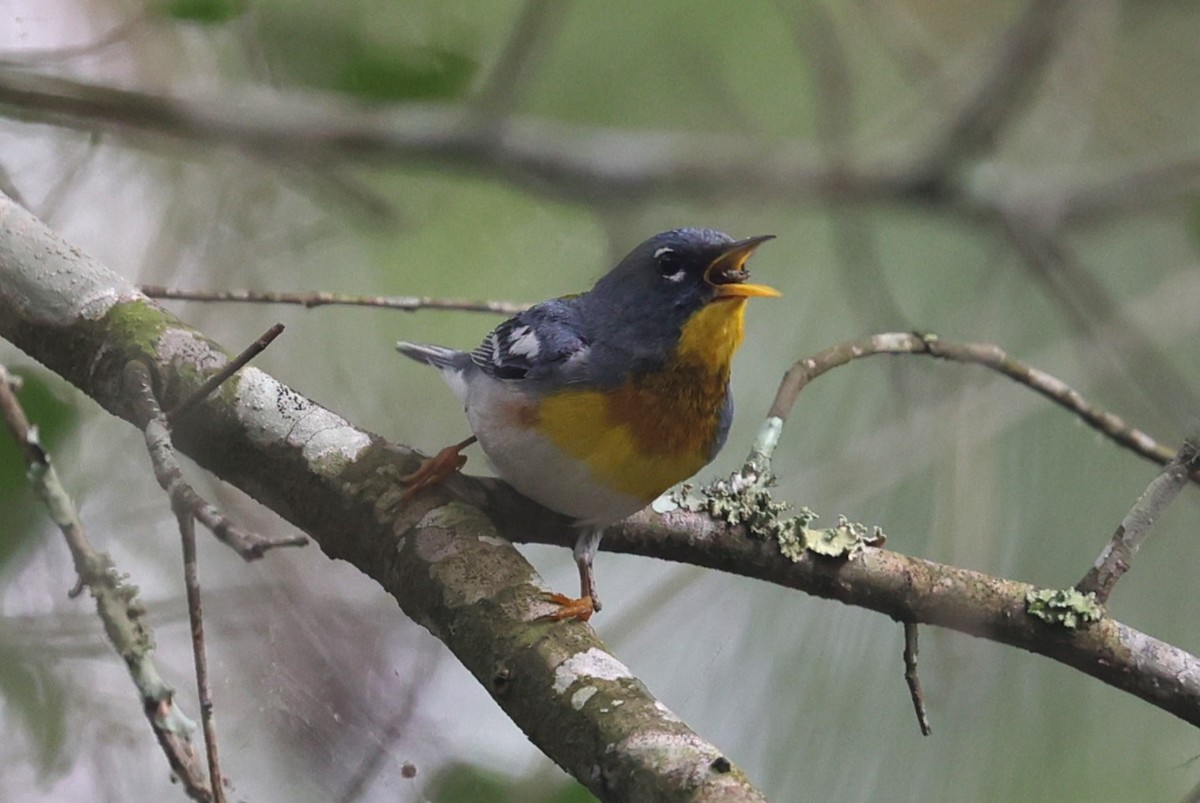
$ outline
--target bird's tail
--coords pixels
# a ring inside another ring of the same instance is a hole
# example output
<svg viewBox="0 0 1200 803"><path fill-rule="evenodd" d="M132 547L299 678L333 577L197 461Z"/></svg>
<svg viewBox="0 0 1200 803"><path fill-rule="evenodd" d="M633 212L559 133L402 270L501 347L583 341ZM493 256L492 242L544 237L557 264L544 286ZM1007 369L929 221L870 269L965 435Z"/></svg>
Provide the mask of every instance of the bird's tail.
<svg viewBox="0 0 1200 803"><path fill-rule="evenodd" d="M396 349L401 353L417 361L442 370L462 370L470 361L470 355L465 352L436 345L428 344L420 344L401 341L396 344Z"/></svg>

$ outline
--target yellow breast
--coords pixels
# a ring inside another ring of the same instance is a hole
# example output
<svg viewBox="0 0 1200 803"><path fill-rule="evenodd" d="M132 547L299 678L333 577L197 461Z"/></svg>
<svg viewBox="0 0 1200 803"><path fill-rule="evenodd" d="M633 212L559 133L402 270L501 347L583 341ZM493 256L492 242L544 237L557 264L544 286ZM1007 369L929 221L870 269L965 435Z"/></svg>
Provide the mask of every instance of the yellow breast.
<svg viewBox="0 0 1200 803"><path fill-rule="evenodd" d="M539 430L562 450L586 463L595 479L611 489L649 502L675 483L688 478L709 462L728 386L731 358L743 339L744 298L715 301L698 311L683 327L675 355L660 372L631 378L619 387L604 391L562 390L543 399L537 414Z"/></svg>

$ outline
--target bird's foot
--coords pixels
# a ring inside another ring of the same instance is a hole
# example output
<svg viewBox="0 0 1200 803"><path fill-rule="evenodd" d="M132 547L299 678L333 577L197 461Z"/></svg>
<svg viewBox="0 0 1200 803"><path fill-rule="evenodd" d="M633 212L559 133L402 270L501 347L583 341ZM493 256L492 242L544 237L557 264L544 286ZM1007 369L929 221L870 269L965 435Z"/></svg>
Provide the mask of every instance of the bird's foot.
<svg viewBox="0 0 1200 803"><path fill-rule="evenodd" d="M559 621L573 618L586 623L598 608L594 603L592 596L584 596L580 598L572 598L560 593L543 592L543 599L558 606L558 610L540 617L541 620Z"/></svg>
<svg viewBox="0 0 1200 803"><path fill-rule="evenodd" d="M401 498L401 502L408 502L423 490L444 482L448 477L461 470L468 458L459 452L475 442L476 438L472 436L464 441L444 448L432 457L425 459L414 472L400 477L400 481L409 486Z"/></svg>

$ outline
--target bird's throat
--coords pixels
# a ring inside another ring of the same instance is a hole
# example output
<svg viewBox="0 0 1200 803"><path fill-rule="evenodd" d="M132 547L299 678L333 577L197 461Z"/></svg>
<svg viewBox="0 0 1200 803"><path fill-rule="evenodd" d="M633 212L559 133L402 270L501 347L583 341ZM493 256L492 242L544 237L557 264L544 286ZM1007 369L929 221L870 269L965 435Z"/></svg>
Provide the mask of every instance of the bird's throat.
<svg viewBox="0 0 1200 803"><path fill-rule="evenodd" d="M712 301L691 316L682 328L674 360L681 363L714 368L724 372L727 378L732 358L744 339L744 314L747 298L726 298Z"/></svg>

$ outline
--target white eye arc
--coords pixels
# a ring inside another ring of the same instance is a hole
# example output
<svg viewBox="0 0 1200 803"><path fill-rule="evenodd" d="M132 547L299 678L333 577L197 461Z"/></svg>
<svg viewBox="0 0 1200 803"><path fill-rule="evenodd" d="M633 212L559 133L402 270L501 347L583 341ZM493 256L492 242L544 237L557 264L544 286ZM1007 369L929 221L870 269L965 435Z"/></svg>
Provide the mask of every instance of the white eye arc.
<svg viewBox="0 0 1200 803"><path fill-rule="evenodd" d="M684 267L680 267L672 272L666 272L680 264L681 260L676 254L675 250L668 246L663 246L653 251L653 258L658 262L659 268L664 278L669 281L675 283L682 282L686 274Z"/></svg>

